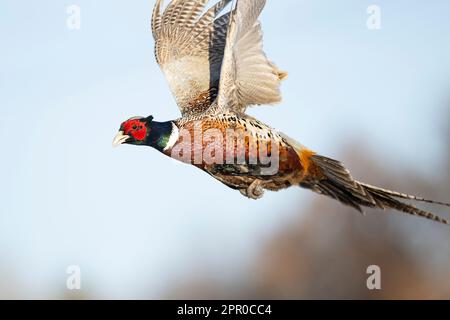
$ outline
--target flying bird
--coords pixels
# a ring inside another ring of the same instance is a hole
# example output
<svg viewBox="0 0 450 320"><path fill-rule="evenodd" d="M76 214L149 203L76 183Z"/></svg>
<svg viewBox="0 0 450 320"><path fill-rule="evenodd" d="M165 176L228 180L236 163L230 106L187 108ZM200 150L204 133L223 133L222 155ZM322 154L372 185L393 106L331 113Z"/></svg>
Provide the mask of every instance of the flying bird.
<svg viewBox="0 0 450 320"><path fill-rule="evenodd" d="M168 156L194 165L229 187L252 199L261 199L265 190L278 191L293 186L299 186L332 198L361 212L365 207L396 210L450 225L449 220L409 204L406 200L450 206L450 204L429 200L369 185L355 180L341 162L318 154L277 130L246 114L246 109L251 106L269 105L281 102L280 84L288 75L268 59L263 50L261 25L258 19L265 5L266 0L227 0L215 1L212 5L208 5L209 0L172 0L163 11L163 0L157 0L152 15L152 31L155 42L156 59L168 83L182 116L177 120L158 122L152 117L134 117L122 123L112 145L126 144L151 147ZM231 9L225 10L231 4Z"/></svg>

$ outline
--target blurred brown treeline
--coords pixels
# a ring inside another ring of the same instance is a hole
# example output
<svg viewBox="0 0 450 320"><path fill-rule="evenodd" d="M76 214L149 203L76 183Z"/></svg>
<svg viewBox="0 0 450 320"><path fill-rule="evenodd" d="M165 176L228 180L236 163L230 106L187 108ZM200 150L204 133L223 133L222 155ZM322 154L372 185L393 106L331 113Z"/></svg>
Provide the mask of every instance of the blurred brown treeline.
<svg viewBox="0 0 450 320"><path fill-rule="evenodd" d="M450 227L392 211L367 210L366 217L332 200L317 196L308 208L303 203L292 204L292 210L298 211L298 219L286 222L285 226L266 243L262 244L262 249L248 272L225 283L216 275L199 275L176 287L168 294L167 298L184 299L334 299L450 299ZM352 171L355 177L380 186L446 201L450 200L450 124L442 136L447 146L444 168L436 168L442 175L437 174L432 180L402 168L393 168L376 160L375 153L368 154L367 147L356 143L346 147L341 158ZM382 274L382 290L370 292L365 283L369 275L365 272L370 265L380 265ZM449 208L425 205L424 207L449 218ZM429 165L435 166L432 158Z"/></svg>

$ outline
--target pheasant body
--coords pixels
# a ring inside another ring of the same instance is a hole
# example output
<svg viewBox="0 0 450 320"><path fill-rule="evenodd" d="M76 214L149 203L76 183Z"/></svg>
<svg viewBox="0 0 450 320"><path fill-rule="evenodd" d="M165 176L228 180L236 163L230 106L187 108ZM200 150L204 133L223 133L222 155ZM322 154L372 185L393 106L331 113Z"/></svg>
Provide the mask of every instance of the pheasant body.
<svg viewBox="0 0 450 320"><path fill-rule="evenodd" d="M186 136L190 138L189 148L190 156L185 158L190 163L205 171L218 180L230 187L244 192L258 179L262 188L267 190L276 191L290 186L299 184L303 175L303 168L298 150L291 146L284 136L276 130L261 122L246 115L228 114L213 115L209 115L188 120L184 119L174 121L178 132L186 131ZM215 149L223 153L220 157L214 156L217 161L212 163L203 157L200 161L196 161L196 154L204 155L213 143L219 143ZM171 147L164 150L165 155L178 158L178 154L172 154L184 140L181 135ZM271 158L273 149L276 149L276 173L265 172L272 163L267 163L268 158ZM205 139L211 131L217 133L214 138L218 136L220 141Z"/></svg>

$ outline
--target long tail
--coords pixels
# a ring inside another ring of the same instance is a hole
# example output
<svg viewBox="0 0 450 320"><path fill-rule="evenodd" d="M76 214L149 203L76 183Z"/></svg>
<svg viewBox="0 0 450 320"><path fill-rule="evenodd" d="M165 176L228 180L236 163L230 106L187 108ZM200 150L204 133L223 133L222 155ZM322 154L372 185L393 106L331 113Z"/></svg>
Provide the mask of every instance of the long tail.
<svg viewBox="0 0 450 320"><path fill-rule="evenodd" d="M450 204L426 199L393 191L387 190L359 182L353 179L348 170L338 161L315 154L310 154L307 159L302 160L308 162L307 169L304 180L300 184L301 187L307 188L321 194L326 195L354 208L363 213L362 207L386 209L393 209L413 215L436 221L445 224L450 225L450 220L439 216L431 212L419 209L412 205L403 202L398 199L404 199L446 206L450 206Z"/></svg>

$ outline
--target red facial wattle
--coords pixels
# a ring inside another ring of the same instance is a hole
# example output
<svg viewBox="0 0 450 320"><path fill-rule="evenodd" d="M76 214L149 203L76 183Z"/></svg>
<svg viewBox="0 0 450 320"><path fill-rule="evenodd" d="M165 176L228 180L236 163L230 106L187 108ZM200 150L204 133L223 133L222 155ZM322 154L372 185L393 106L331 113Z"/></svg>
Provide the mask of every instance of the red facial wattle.
<svg viewBox="0 0 450 320"><path fill-rule="evenodd" d="M142 122L139 120L129 120L123 124L123 130L125 135L127 135L131 136L137 140L137 141L141 141L145 139L147 134L147 129L146 124Z"/></svg>

